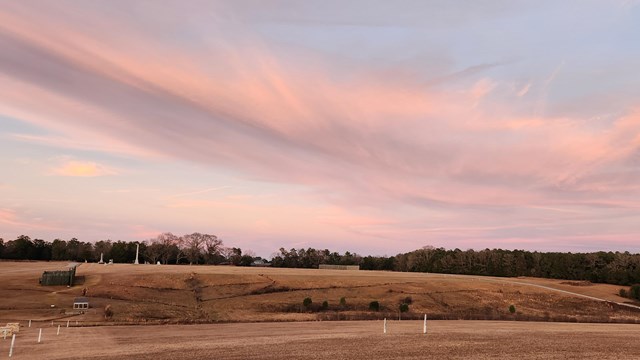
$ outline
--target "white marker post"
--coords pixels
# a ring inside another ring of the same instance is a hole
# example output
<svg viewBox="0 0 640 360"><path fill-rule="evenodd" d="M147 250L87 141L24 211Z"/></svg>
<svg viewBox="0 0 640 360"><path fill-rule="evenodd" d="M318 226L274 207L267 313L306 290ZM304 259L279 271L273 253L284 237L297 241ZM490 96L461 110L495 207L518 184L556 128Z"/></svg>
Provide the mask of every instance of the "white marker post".
<svg viewBox="0 0 640 360"><path fill-rule="evenodd" d="M68 328L69 326L69 321L68 319L66 327Z"/></svg>
<svg viewBox="0 0 640 360"><path fill-rule="evenodd" d="M424 317L423 330L423 334L426 334L427 332L427 315L426 313Z"/></svg>
<svg viewBox="0 0 640 360"><path fill-rule="evenodd" d="M31 320L29 320L28 328L29 327L30 329L31 325Z"/></svg>
<svg viewBox="0 0 640 360"><path fill-rule="evenodd" d="M56 336L57 335L59 335L60 331L60 325L58 325L57 332Z"/></svg>
<svg viewBox="0 0 640 360"><path fill-rule="evenodd" d="M42 328L39 329L38 343L42 343L41 342Z"/></svg>
<svg viewBox="0 0 640 360"><path fill-rule="evenodd" d="M11 344L10 343L9 357L12 357L13 349L15 341L15 334L13 334Z"/></svg>
<svg viewBox="0 0 640 360"><path fill-rule="evenodd" d="M383 327L383 333L386 334L387 332L387 328L386 324L387 322L386 318L384 318Z"/></svg>

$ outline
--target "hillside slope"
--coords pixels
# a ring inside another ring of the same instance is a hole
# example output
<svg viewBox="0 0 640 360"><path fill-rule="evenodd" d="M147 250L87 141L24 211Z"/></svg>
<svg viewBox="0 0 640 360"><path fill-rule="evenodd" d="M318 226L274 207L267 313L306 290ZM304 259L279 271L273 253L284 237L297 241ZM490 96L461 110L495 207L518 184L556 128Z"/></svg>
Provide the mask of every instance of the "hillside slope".
<svg viewBox="0 0 640 360"><path fill-rule="evenodd" d="M409 296L412 302L408 313L402 314L403 318L418 318L426 314L433 319L500 319L605 322L640 322L640 310L617 305L613 302L626 300L615 295L620 287L610 285L569 282L543 279L464 276L438 274L300 269L248 268L219 266L170 266L118 264L114 265L82 264L78 269L79 283L73 287L43 287L37 284L43 270L59 269L67 264L30 262L16 263L0 261L0 295L3 300L0 304L0 320L76 320L86 322L104 322L102 309L108 304L113 307L114 317L110 322L223 322L320 320L398 318L398 305ZM82 294L85 287L93 309L82 315L70 315L73 298ZM371 301L378 301L382 308L377 312L368 310ZM310 308L302 307L302 301L308 296L314 301ZM591 296L608 301L599 301L574 295L569 292ZM509 305L515 305L516 314L509 313ZM329 306L325 310L319 305L326 300ZM346 304L339 304L344 296Z"/></svg>

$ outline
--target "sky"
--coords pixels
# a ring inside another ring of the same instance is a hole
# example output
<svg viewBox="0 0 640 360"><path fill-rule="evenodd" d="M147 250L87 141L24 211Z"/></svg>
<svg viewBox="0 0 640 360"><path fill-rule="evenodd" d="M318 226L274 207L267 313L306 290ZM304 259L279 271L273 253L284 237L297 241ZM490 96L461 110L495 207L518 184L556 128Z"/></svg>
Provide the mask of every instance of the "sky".
<svg viewBox="0 0 640 360"><path fill-rule="evenodd" d="M198 1L78 1L0 0L0 236L9 241L22 234L47 240L77 238L82 241L151 239L161 232L215 234L227 244L268 256L282 247L311 247L378 255L391 255L427 246L467 249L496 248L578 252L606 250L640 252L640 2L631 0L529 1L381 1L365 0L337 1Z"/></svg>

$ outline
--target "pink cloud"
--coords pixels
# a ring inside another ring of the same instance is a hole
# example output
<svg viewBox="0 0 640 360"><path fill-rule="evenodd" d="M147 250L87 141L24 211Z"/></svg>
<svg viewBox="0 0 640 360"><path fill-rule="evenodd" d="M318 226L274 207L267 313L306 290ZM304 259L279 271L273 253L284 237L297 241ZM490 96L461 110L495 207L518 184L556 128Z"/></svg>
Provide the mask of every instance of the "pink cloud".
<svg viewBox="0 0 640 360"><path fill-rule="evenodd" d="M56 167L49 170L49 174L59 176L82 177L93 177L104 176L117 175L118 171L113 168L95 162L89 161L66 160Z"/></svg>

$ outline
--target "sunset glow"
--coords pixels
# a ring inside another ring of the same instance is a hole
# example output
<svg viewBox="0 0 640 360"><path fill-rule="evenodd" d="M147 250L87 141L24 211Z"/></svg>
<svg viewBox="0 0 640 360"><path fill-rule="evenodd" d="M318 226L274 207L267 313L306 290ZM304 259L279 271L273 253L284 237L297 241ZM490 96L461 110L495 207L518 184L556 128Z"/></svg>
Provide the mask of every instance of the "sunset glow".
<svg viewBox="0 0 640 360"><path fill-rule="evenodd" d="M76 237L82 241L147 239L162 231L214 233L228 243L267 256L281 247L312 247L390 255L428 245L466 249L503 248L553 251L640 250L640 3L633 1L475 1L471 2L269 1L0 1L0 237L10 240L21 234L47 239Z"/></svg>

